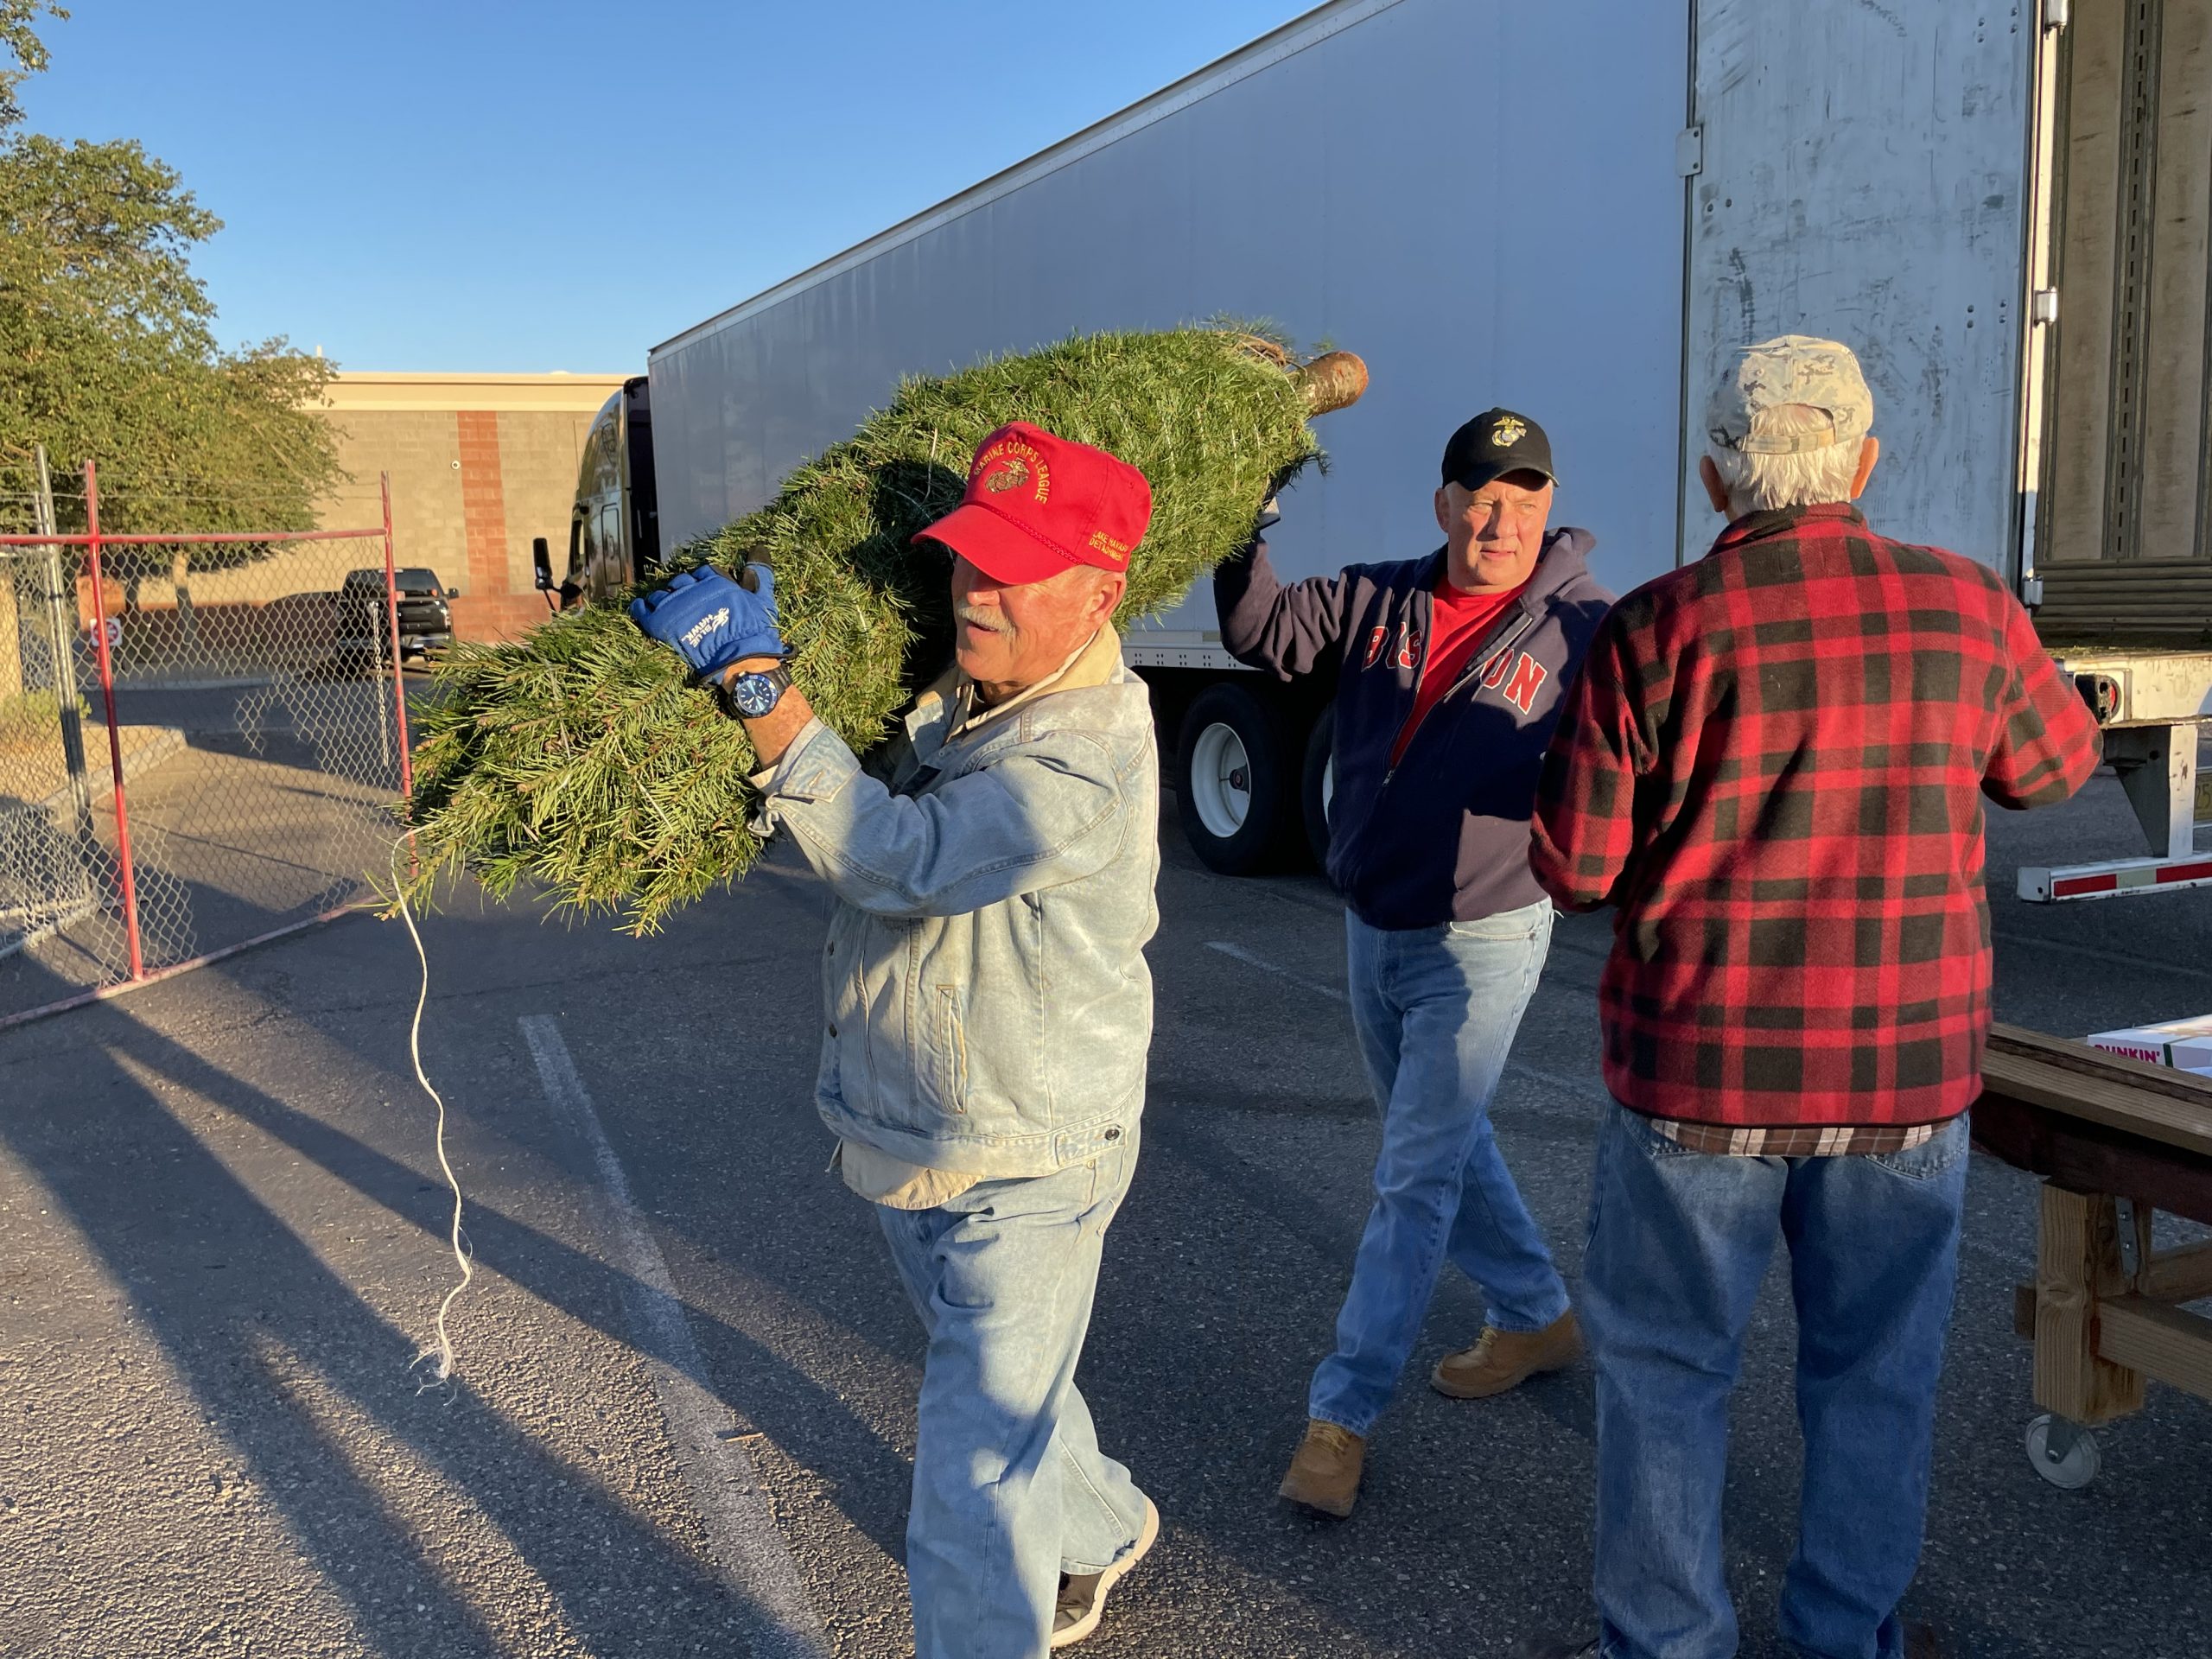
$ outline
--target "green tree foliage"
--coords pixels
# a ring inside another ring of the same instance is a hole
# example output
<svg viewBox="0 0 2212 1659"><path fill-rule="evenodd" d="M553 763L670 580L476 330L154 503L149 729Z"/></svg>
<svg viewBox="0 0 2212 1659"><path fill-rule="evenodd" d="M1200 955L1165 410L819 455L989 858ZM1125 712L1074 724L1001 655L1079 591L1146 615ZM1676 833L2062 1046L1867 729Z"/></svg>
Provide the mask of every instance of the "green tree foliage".
<svg viewBox="0 0 2212 1659"><path fill-rule="evenodd" d="M949 559L936 543L912 544L912 534L958 502L972 450L993 428L1015 418L1109 450L1144 471L1153 488L1154 519L1133 560L1121 624L1166 607L1250 536L1263 504L1318 454L1307 415L1351 399L1325 391L1332 359L1297 372L1280 348L1239 330L1191 328L1090 336L908 384L853 437L793 471L773 501L672 558L677 569L708 562L733 575L754 560L772 566L795 680L821 717L861 752L880 742L912 686L932 674L949 652ZM632 931L651 932L668 912L743 873L757 855L750 745L671 653L644 639L618 607L563 613L512 645L458 645L440 671L445 694L430 711L415 772L418 902L442 874L467 867L496 894L540 883L561 906L620 910Z"/></svg>
<svg viewBox="0 0 2212 1659"><path fill-rule="evenodd" d="M281 339L230 352L216 343L213 304L189 267L190 251L220 227L170 169L133 140L66 142L26 130L17 91L48 60L35 28L41 14L67 16L48 0L0 0L0 456L16 463L42 442L60 473L73 472L86 459L99 461L105 529L225 531L309 528L316 497L341 477L329 424L312 410L331 371L325 361L290 350ZM256 556L262 549L251 544L229 553L202 548L192 558L196 568ZM63 530L81 529L82 504L69 492L60 500Z"/></svg>
<svg viewBox="0 0 2212 1659"><path fill-rule="evenodd" d="M22 83L29 75L45 70L49 57L34 27L41 13L64 18L69 14L50 0L0 0L0 128L20 123L22 111L15 93Z"/></svg>

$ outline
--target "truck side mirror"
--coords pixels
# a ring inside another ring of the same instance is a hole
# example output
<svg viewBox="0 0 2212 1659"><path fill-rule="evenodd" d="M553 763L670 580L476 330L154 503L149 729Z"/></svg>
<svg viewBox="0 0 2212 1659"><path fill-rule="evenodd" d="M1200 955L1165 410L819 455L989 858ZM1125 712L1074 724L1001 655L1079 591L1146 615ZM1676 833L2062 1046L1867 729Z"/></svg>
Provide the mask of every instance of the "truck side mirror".
<svg viewBox="0 0 2212 1659"><path fill-rule="evenodd" d="M540 591L551 591L555 586L551 571L548 539L543 536L532 538L532 553L536 588Z"/></svg>
<svg viewBox="0 0 2212 1659"><path fill-rule="evenodd" d="M449 600L461 598L461 591L456 588L449 588L445 590L445 597Z"/></svg>

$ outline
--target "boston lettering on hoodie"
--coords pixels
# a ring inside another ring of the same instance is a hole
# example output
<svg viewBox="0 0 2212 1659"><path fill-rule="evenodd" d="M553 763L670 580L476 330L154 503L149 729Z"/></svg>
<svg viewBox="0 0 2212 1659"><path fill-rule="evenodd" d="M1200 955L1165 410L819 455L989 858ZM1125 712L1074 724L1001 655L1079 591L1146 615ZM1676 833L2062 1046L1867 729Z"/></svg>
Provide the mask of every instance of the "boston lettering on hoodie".
<svg viewBox="0 0 2212 1659"><path fill-rule="evenodd" d="M1563 527L1548 535L1529 580L1462 649L1465 666L1423 689L1438 626L1435 592L1446 566L1445 548L1414 560L1357 566L1286 586L1274 575L1263 539L1215 570L1214 585L1224 646L1239 660L1287 679L1310 673L1336 676L1329 877L1354 912L1376 928L1406 929L1477 919L1535 903L1545 896L1529 870L1529 823L1540 769L1563 695L1612 598L1586 569L1594 538L1586 531Z"/></svg>

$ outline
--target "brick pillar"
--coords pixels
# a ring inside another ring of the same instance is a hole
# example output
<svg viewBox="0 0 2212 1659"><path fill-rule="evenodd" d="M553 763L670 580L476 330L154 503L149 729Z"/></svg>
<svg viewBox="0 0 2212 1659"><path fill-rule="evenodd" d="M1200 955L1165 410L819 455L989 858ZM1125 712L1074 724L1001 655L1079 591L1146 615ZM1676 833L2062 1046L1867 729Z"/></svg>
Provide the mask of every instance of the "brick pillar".
<svg viewBox="0 0 2212 1659"><path fill-rule="evenodd" d="M456 632L468 639L506 634L508 603L507 531L498 412L463 410L455 413L467 563L462 599L454 607Z"/></svg>
<svg viewBox="0 0 2212 1659"><path fill-rule="evenodd" d="M456 416L469 594L487 598L507 593L507 536L498 412L462 410Z"/></svg>

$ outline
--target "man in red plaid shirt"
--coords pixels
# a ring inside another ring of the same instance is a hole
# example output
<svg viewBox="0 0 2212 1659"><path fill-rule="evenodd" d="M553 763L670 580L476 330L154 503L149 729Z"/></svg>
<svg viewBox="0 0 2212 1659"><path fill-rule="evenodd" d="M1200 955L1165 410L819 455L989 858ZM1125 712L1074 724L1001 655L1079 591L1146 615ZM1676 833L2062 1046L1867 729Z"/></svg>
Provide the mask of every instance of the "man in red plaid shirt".
<svg viewBox="0 0 2212 1659"><path fill-rule="evenodd" d="M1981 796L2015 809L2066 800L2099 763L2099 730L1999 576L1971 559L1877 536L1853 506L1877 461L1871 397L1853 353L1836 342L1790 335L1741 352L1711 400L1702 480L1727 526L1709 556L1624 598L1600 626L1548 753L1533 824L1533 872L1562 909L1617 906L1616 941L1600 986L1605 1081L1618 1103L1601 1130L1581 1306L1598 1374L1597 1641L1524 1643L1527 1656L1725 1659L1738 1649L1719 1539L1729 1399L1758 1289L1777 1236L1788 1241L1799 1335L1796 1395L1806 1446L1798 1546L1782 1588L1781 1632L1794 1651L1821 1659L1889 1659L1934 1651L1932 1636L1897 1617L1923 1541L1936 1388L1955 1285L1969 1130L1991 1002Z"/></svg>

